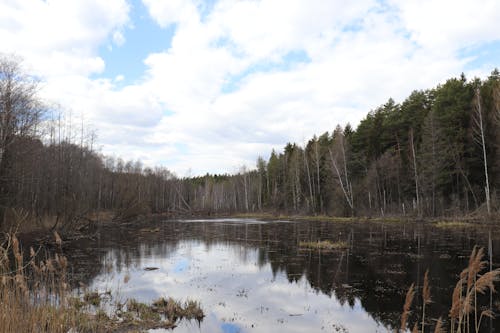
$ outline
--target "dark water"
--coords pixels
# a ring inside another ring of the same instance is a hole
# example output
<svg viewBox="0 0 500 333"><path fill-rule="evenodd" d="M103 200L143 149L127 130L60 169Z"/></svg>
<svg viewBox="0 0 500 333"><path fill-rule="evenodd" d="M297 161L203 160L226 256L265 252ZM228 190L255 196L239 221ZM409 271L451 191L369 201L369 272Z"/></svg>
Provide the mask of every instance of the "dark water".
<svg viewBox="0 0 500 333"><path fill-rule="evenodd" d="M447 318L451 301L451 294L459 273L466 266L471 250L475 244L488 248L488 233L492 235L494 269L500 265L500 233L486 229L440 229L434 226L368 223L266 222L249 219L221 219L215 220L155 221L149 227L103 230L97 241L82 241L65 251L72 265L74 283L82 282L91 288L102 291L111 290L117 299L135 298L148 303L159 297L189 298L199 300L206 316L200 326L195 322L181 322L174 332L386 332L398 326L406 291L412 282L421 287L425 270L430 269L432 303L426 307L427 318ZM349 249L329 251L299 248L299 242L319 240L347 241ZM409 324L416 320L421 302L418 291ZM499 296L494 294L493 302L499 304ZM493 326L500 328L500 323L494 321ZM148 272L145 267L158 267ZM491 332L484 324L482 331ZM428 329L435 326L431 320ZM482 303L489 304L489 298Z"/></svg>

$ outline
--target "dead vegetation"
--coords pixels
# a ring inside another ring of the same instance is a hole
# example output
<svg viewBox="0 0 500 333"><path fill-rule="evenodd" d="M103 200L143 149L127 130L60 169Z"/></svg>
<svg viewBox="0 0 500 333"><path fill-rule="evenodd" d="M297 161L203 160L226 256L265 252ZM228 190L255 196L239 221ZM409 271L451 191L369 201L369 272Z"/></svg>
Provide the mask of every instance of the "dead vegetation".
<svg viewBox="0 0 500 333"><path fill-rule="evenodd" d="M479 295L485 295L487 291L490 291L490 296L496 292L494 283L500 281L500 269L491 270L484 272L487 265L487 261L483 261L484 253L484 249L475 246L470 256L468 266L460 273L458 281L453 291L451 307L449 313L451 333L461 333L480 332L484 317L494 317L493 309L489 307L481 307L478 299ZM431 304L431 296L428 272L427 270L424 276L424 284L422 290L422 302L421 331L419 331L417 322L416 320L412 332L424 332L426 326L430 326L426 313L426 305ZM406 332L408 324L407 324L415 294L415 288L413 283L407 291L401 319L401 326L397 332ZM434 333L444 332L443 323L440 317L434 326Z"/></svg>
<svg viewBox="0 0 500 333"><path fill-rule="evenodd" d="M160 328L172 329L183 319L201 321L204 315L199 303L191 300L182 303L171 298L161 298L151 304L141 303L132 299L122 303L115 301L109 292L86 291L81 294L71 293L67 276L68 261L61 253L44 260L38 260L36 249L30 248L29 257L23 253L18 238L13 234L7 234L4 242L0 244L0 333L37 332L65 333L70 332L126 332ZM62 242L58 234L54 232L55 242L60 247Z"/></svg>
<svg viewBox="0 0 500 333"><path fill-rule="evenodd" d="M299 245L300 248L318 249L327 250L332 250L345 249L349 247L348 242L343 241L339 241L333 242L329 240L322 240L324 241L310 242L300 242Z"/></svg>

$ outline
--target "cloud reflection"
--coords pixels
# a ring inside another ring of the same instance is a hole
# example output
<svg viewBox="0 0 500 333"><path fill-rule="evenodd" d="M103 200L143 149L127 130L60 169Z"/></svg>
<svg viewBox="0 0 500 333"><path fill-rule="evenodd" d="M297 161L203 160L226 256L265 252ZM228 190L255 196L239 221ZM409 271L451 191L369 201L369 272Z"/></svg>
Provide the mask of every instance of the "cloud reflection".
<svg viewBox="0 0 500 333"><path fill-rule="evenodd" d="M179 241L176 248L162 256L158 250L142 251L140 255L132 259L131 265L119 264L112 250L106 253L108 272L97 276L89 287L101 290L111 289L118 299L135 298L141 301L150 302L156 298L164 296L180 299L193 299L200 300L206 316L200 327L193 322L182 322L174 332L270 332L274 331L303 332L331 331L334 325L345 327L350 332L373 332L380 328L378 324L370 315L366 313L357 299L353 307L341 305L335 297L318 292L303 275L291 283L283 271L273 272L270 262L263 265L259 262L259 250L241 245L220 242L208 247L203 242L190 240ZM145 271L144 267L158 267L153 271ZM123 282L126 274L130 277L128 284Z"/></svg>

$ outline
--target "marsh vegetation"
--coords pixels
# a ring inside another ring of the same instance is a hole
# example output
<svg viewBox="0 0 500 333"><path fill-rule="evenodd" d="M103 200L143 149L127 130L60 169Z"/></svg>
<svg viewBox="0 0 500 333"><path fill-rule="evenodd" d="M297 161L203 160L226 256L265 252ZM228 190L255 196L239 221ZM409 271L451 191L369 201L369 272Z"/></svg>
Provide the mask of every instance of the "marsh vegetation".
<svg viewBox="0 0 500 333"><path fill-rule="evenodd" d="M182 320L203 320L204 314L199 303L193 300L182 302L169 298L160 298L149 304L139 302L134 299L124 301L113 298L110 291L103 292L93 291L84 288L80 290L72 290L69 279L67 258L59 251L53 256L41 261L37 256L38 252L31 248L28 258L23 253L18 238L13 234L9 234L0 249L0 333L29 332L65 333L70 332L117 332L142 331L161 328L172 329Z"/></svg>

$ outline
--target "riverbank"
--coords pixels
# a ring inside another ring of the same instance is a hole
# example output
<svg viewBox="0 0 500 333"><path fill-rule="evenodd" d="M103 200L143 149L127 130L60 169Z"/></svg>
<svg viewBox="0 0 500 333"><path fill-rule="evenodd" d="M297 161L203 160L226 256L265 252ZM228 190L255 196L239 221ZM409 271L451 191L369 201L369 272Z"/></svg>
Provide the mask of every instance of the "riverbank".
<svg viewBox="0 0 500 333"><path fill-rule="evenodd" d="M439 217L427 218L411 216L397 216L375 217L360 216L350 217L342 217L322 215L295 215L264 213L236 213L238 214L223 215L219 217L246 218L252 218L270 221L286 220L295 221L312 221L321 222L344 223L358 222L391 223L419 223L434 224L440 227L461 227L500 226L500 215L491 215L490 217L482 216L466 216L444 217Z"/></svg>
<svg viewBox="0 0 500 333"><path fill-rule="evenodd" d="M35 219L28 216L13 218L11 224L3 226L2 231L6 233L14 233L30 239L35 239L41 242L53 242L53 232L58 231L64 241L77 240L81 238L95 238L102 228L109 229L120 227L134 226L139 227L144 226L151 227L151 220L177 220L190 219L245 218L257 219L265 221L278 221L282 220L339 223L386 223L390 224L419 223L429 224L441 228L475 228L500 226L500 215L496 214L489 217L480 214L472 215L439 217L395 216L363 216L345 217L322 215L311 215L287 214L272 212L228 213L193 212L175 213L170 212L141 214L126 216L118 212L108 210L90 213L66 220L50 216Z"/></svg>

